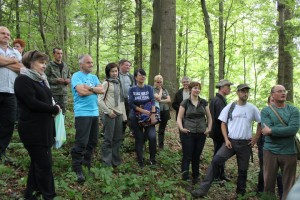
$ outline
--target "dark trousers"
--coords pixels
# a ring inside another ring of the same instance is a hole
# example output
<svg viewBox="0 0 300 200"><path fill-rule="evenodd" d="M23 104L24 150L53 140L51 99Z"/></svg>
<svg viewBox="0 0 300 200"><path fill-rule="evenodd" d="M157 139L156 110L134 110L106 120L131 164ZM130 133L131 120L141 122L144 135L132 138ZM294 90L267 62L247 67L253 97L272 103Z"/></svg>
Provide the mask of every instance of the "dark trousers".
<svg viewBox="0 0 300 200"><path fill-rule="evenodd" d="M71 150L72 161L72 165L73 169L75 172L82 171L82 164L87 165L85 166L90 167L92 158L93 152L97 144L99 129L99 121L98 117L75 117L75 130L76 128L75 142Z"/></svg>
<svg viewBox="0 0 300 200"><path fill-rule="evenodd" d="M264 150L263 152L264 172L264 192L272 193L273 194L275 193L275 189L276 177L278 173L278 169L280 168L282 173L282 179L283 189L282 200L286 200L287 195L290 190L294 184L295 182L296 174L297 160L297 156L296 154L290 155L286 155L274 154L268 150Z"/></svg>
<svg viewBox="0 0 300 200"><path fill-rule="evenodd" d="M246 191L247 172L249 164L249 161L251 153L251 147L247 144L251 141L247 140L234 140L230 139L232 146L231 150L227 148L223 142L223 144L217 153L214 157L209 167L205 178L200 187L203 191L208 192L209 189L214 178L217 173L219 166L223 165L226 161L234 155L236 155L238 168L238 175L236 193L240 194L244 194Z"/></svg>
<svg viewBox="0 0 300 200"><path fill-rule="evenodd" d="M265 140L264 136L261 136L257 143L258 149L258 154L260 170L259 172L258 179L257 192L263 192L264 190L264 182L263 159L263 145ZM278 194L281 200L282 197L283 189L282 181L282 177L281 173L278 173L277 176L277 180Z"/></svg>
<svg viewBox="0 0 300 200"><path fill-rule="evenodd" d="M170 118L170 111L168 110L164 110L166 111L160 111L160 115L161 121L159 125L158 132L158 144L159 148L163 148L164 147L164 143L165 129L167 125L168 121Z"/></svg>
<svg viewBox="0 0 300 200"><path fill-rule="evenodd" d="M130 107L128 102L128 98L124 98L124 101L127 118L127 121L124 121L123 124L123 137L125 137L125 132L127 127L127 125L132 132L133 130L133 128L131 128L130 112Z"/></svg>
<svg viewBox="0 0 300 200"><path fill-rule="evenodd" d="M132 126L134 132L135 140L135 148L138 162L143 162L144 158L143 157L143 147L146 139L147 140L148 138L149 143L149 147L150 161L155 161L156 153L156 133L155 126L141 127L138 124L135 115L133 111L132 110L130 114L131 118Z"/></svg>
<svg viewBox="0 0 300 200"><path fill-rule="evenodd" d="M16 121L16 99L14 94L4 93L0 93L0 155L5 153L6 149L9 144L13 134L15 119Z"/></svg>
<svg viewBox="0 0 300 200"><path fill-rule="evenodd" d="M68 96L66 95L53 95L53 97L56 103L59 105L62 110L63 115L65 115L67 109L68 101Z"/></svg>
<svg viewBox="0 0 300 200"><path fill-rule="evenodd" d="M182 161L181 165L182 177L183 180L187 180L189 177L189 166L191 162L192 164L192 175L193 179L197 179L199 176L199 171L200 157L205 144L206 139L206 135L203 133L195 134L197 133L187 133L189 134L180 133L180 138L182 146Z"/></svg>
<svg viewBox="0 0 300 200"><path fill-rule="evenodd" d="M122 127L123 117L122 115L118 115L114 118L110 118L107 114L104 114L103 117L104 134L103 138L102 151L102 160L106 166L117 166L121 164L120 148L122 140L123 135L122 134Z"/></svg>
<svg viewBox="0 0 300 200"><path fill-rule="evenodd" d="M54 183L54 179L52 171L52 158L51 147L40 146L24 145L28 152L31 160L28 176L27 182L27 186L25 192L25 199L36 199L33 194L35 192L40 192L45 200L49 200L54 198L56 196Z"/></svg>
<svg viewBox="0 0 300 200"><path fill-rule="evenodd" d="M215 177L213 178L218 179L222 180L225 176L225 161L224 164L219 166L219 168ZM214 146L214 155L216 155L216 154L221 147L223 145L224 141L219 141L213 140Z"/></svg>

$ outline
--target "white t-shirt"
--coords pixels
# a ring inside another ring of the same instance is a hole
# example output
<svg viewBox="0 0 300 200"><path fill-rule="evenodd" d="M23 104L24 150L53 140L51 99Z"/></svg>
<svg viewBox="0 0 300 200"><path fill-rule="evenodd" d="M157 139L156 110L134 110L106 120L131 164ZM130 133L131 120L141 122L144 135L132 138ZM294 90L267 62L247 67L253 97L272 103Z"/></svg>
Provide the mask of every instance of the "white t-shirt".
<svg viewBox="0 0 300 200"><path fill-rule="evenodd" d="M245 105L236 105L232 113L232 120L229 120L227 125L228 127L228 137L232 139L244 140L248 140L252 138L252 121L255 121L259 123L261 122L260 113L257 107L250 103L246 103ZM227 123L228 114L230 107L232 103L230 103L223 109L218 119L222 121L223 122Z"/></svg>

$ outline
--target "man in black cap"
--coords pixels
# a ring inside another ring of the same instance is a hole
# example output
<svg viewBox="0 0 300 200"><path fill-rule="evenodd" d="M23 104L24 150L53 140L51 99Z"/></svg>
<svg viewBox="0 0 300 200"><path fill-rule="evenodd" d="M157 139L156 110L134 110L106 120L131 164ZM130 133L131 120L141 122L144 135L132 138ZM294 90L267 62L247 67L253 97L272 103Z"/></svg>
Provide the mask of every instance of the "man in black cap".
<svg viewBox="0 0 300 200"><path fill-rule="evenodd" d="M255 140L252 137L252 122L255 121L259 123L257 127L257 132L261 132L260 121L260 113L258 109L252 104L247 102L250 88L247 84L240 84L237 88L238 101L237 101L227 105L222 111L218 119L222 121L221 126L222 133L224 137L225 142L221 147L214 157L209 167L204 181L200 184L200 188L191 192L194 197L202 197L206 195L217 172L219 167L223 165L226 161L234 155L236 155L238 168L238 175L236 193L239 194L244 195L246 191L247 172L251 153L251 147L255 144Z"/></svg>
<svg viewBox="0 0 300 200"><path fill-rule="evenodd" d="M214 156L220 148L224 142L224 138L222 134L221 127L221 125L222 121L218 119L219 116L221 112L226 105L226 99L225 97L229 94L230 94L231 90L230 86L234 84L225 79L221 79L218 84L217 82L216 88L218 89L218 93L216 93L216 95L211 101L209 105L209 107L212 117L212 130L210 134L210 136L213 140L214 146ZM225 162L224 165L220 166L219 170L214 178L216 181L221 180L230 181L230 179L225 176L224 167L225 169Z"/></svg>

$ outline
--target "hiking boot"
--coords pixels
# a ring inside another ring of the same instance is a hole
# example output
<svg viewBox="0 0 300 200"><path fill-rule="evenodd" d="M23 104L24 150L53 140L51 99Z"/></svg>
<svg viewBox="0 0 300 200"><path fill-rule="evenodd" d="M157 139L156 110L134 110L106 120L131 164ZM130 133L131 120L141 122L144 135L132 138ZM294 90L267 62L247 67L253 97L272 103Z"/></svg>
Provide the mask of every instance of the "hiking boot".
<svg viewBox="0 0 300 200"><path fill-rule="evenodd" d="M199 189L193 190L191 193L193 197L198 197L196 198L200 197L203 197L207 195L207 192L203 191L200 187Z"/></svg>
<svg viewBox="0 0 300 200"><path fill-rule="evenodd" d="M219 179L223 180L227 182L230 182L231 180L231 179L225 176L224 176Z"/></svg>
<svg viewBox="0 0 300 200"><path fill-rule="evenodd" d="M195 185L196 184L200 181L199 176L198 178L193 178L192 180L192 184Z"/></svg>
<svg viewBox="0 0 300 200"><path fill-rule="evenodd" d="M138 162L140 168L144 168L145 167L144 162Z"/></svg>
<svg viewBox="0 0 300 200"><path fill-rule="evenodd" d="M77 182L80 183L85 182L85 177L82 172L83 171L78 171L77 173L76 171L77 178Z"/></svg>

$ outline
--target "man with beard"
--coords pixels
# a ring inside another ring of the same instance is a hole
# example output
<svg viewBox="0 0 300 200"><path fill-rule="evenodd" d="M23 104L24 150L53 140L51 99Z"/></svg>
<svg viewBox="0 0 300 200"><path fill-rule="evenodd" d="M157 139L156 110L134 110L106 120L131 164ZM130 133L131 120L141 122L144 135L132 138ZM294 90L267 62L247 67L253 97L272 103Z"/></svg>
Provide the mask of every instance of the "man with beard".
<svg viewBox="0 0 300 200"><path fill-rule="evenodd" d="M202 197L207 195L209 189L216 174L217 174L219 167L223 165L226 161L234 155L236 155L238 168L238 175L236 193L239 194L244 195L246 191L247 172L249 164L249 161L252 149L251 148L255 142L252 137L252 122L255 121L259 123L257 127L257 132L261 132L260 121L260 114L258 108L252 104L247 102L249 94L250 87L246 84L241 84L237 86L237 91L238 99L237 101L227 105L222 111L218 119L222 121L221 127L223 136L225 141L214 157L209 167L204 181L200 184L200 188L191 192L194 197Z"/></svg>

